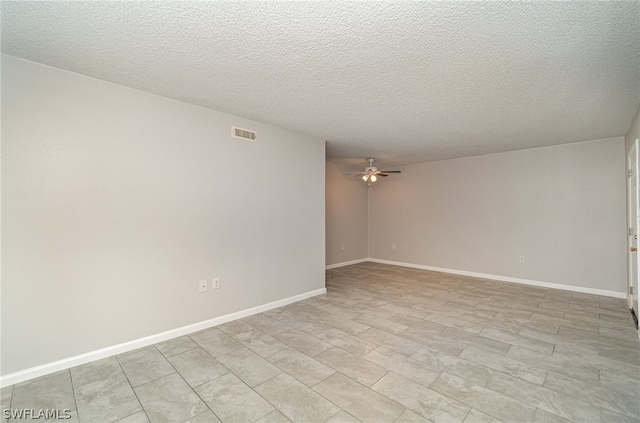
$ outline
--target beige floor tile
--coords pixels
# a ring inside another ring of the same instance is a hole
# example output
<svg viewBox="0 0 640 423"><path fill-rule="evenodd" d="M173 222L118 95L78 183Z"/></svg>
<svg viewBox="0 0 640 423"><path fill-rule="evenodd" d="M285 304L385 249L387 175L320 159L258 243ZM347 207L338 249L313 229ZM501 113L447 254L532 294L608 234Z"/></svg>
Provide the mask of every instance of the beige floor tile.
<svg viewBox="0 0 640 423"><path fill-rule="evenodd" d="M599 379L598 368L592 364L584 362L580 360L575 360L573 356L558 354L557 351L551 356L537 352L524 348L513 346L506 355L507 358L515 360L537 369L548 371L553 371L583 380L589 382L597 383Z"/></svg>
<svg viewBox="0 0 640 423"><path fill-rule="evenodd" d="M408 328L408 327L402 324L388 320L388 318L384 318L377 315L374 315L365 313L363 314L359 314L355 319L355 321L365 324L373 328L376 328L388 333L395 334L402 332Z"/></svg>
<svg viewBox="0 0 640 423"><path fill-rule="evenodd" d="M470 333L453 328L448 327L440 334L442 338L468 346L472 346L499 354L504 354L508 351L511 344L506 342Z"/></svg>
<svg viewBox="0 0 640 423"><path fill-rule="evenodd" d="M486 423L537 422L541 423L592 422L640 423L640 342L624 300L613 298L373 263L363 263L326 271L328 293L222 325L23 382L2 389L2 408L70 409L70 423L91 422L130 423L173 421L180 423L227 422L289 423L298 421L339 422L422 422L455 421Z"/></svg>
<svg viewBox="0 0 640 423"><path fill-rule="evenodd" d="M120 373L124 373L118 361L115 357L109 357L104 359L99 360L79 366L70 369L71 376L74 388L77 388L86 384L106 379L113 375Z"/></svg>
<svg viewBox="0 0 640 423"><path fill-rule="evenodd" d="M612 411L602 408L601 411L601 423L640 423L640 420L636 419L626 416L621 415Z"/></svg>
<svg viewBox="0 0 640 423"><path fill-rule="evenodd" d="M218 357L218 361L230 370L249 386L254 387L264 382L281 373L281 370L263 358L246 348L233 352L232 353Z"/></svg>
<svg viewBox="0 0 640 423"><path fill-rule="evenodd" d="M370 328L358 335L358 337L382 346L408 356L416 352L421 346L419 343L407 339L381 330L376 328Z"/></svg>
<svg viewBox="0 0 640 423"><path fill-rule="evenodd" d="M151 423L170 422L168 421L179 422L191 419L207 410L207 406L182 378L179 374L175 373L150 383L135 388L135 392L141 403Z"/></svg>
<svg viewBox="0 0 640 423"><path fill-rule="evenodd" d="M341 410L338 407L317 393L290 376L285 374L282 374L254 388L262 397L266 399L279 411L288 418L295 422L324 422Z"/></svg>
<svg viewBox="0 0 640 423"><path fill-rule="evenodd" d="M198 347L198 348L181 353L168 358L168 360L171 364L187 383L192 387L198 386L225 374L230 371L219 363L219 362L203 349Z"/></svg>
<svg viewBox="0 0 640 423"><path fill-rule="evenodd" d="M214 380L206 383L195 388L195 390L200 397L219 418L224 422L253 422L265 416L274 410L274 407L270 405L267 401L233 374L229 373Z"/></svg>
<svg viewBox="0 0 640 423"><path fill-rule="evenodd" d="M545 381L546 371L534 368L516 360L514 360L502 355L493 353L473 347L467 347L458 357L487 367L496 371L502 372L538 385L543 385Z"/></svg>
<svg viewBox="0 0 640 423"><path fill-rule="evenodd" d="M287 347L287 345L279 341L273 337L265 333L253 328L249 329L251 330L232 336L240 343L262 357L266 357Z"/></svg>
<svg viewBox="0 0 640 423"><path fill-rule="evenodd" d="M229 322L216 326L216 328L229 335L232 336L255 329L254 327L245 322L241 320L237 320Z"/></svg>
<svg viewBox="0 0 640 423"><path fill-rule="evenodd" d="M424 418L419 415L408 409L406 409L395 421L394 423L430 423L430 421Z"/></svg>
<svg viewBox="0 0 640 423"><path fill-rule="evenodd" d="M430 388L450 398L454 399L497 419L507 422L532 422L535 414L535 407L530 405L525 401L520 401L513 399L494 390L485 388L474 384L456 376L446 373L442 373L438 379L430 386Z"/></svg>
<svg viewBox="0 0 640 423"><path fill-rule="evenodd" d="M501 421L479 411L474 409L471 409L465 418L463 423L501 423Z"/></svg>
<svg viewBox="0 0 640 423"><path fill-rule="evenodd" d="M255 422L256 423L291 423L291 420L290 420L285 416L277 410L275 410L270 413Z"/></svg>
<svg viewBox="0 0 640 423"><path fill-rule="evenodd" d="M553 354L554 344L547 342L518 335L492 328L486 327L479 334L480 336L500 341L512 345L518 346L549 355Z"/></svg>
<svg viewBox="0 0 640 423"><path fill-rule="evenodd" d="M123 418L114 423L149 423L149 419L144 411L140 411Z"/></svg>
<svg viewBox="0 0 640 423"><path fill-rule="evenodd" d="M342 410L325 422L328 423L361 423L361 421L357 419L343 410Z"/></svg>
<svg viewBox="0 0 640 423"><path fill-rule="evenodd" d="M312 357L320 353L333 347L333 345L306 333L296 329L291 330L274 335L276 339L305 354Z"/></svg>
<svg viewBox="0 0 640 423"><path fill-rule="evenodd" d="M392 372L390 372L373 385L371 389L395 401L421 416L434 422L462 422L471 408L470 407L423 386L409 380Z"/></svg>
<svg viewBox="0 0 640 423"><path fill-rule="evenodd" d="M263 314L256 314L242 319L242 322L247 323L257 329L267 334L272 336L292 329L290 326L268 316Z"/></svg>
<svg viewBox="0 0 640 423"><path fill-rule="evenodd" d="M66 410L76 410L76 405L72 383L69 371L56 373L56 376L40 378L35 382L13 387L11 398L11 410L17 410L31 409L38 413L39 410L51 409Z"/></svg>
<svg viewBox="0 0 640 423"><path fill-rule="evenodd" d="M396 420L404 410L404 407L376 392L339 373L336 373L314 387L313 389L340 407L348 413L365 423L370 422L392 422Z"/></svg>
<svg viewBox="0 0 640 423"><path fill-rule="evenodd" d="M215 358L245 348L244 346L225 333L216 328L213 328L190 335L190 338L198 344Z"/></svg>
<svg viewBox="0 0 640 423"><path fill-rule="evenodd" d="M625 391L604 386L597 384L593 384L553 372L549 372L543 386L554 391L559 392L615 412L620 414L640 420L640 398L631 391Z"/></svg>
<svg viewBox="0 0 640 423"><path fill-rule="evenodd" d="M287 348L267 357L267 360L279 368L283 371L309 387L313 386L335 373L334 369L292 348Z"/></svg>
<svg viewBox="0 0 640 423"><path fill-rule="evenodd" d="M424 386L429 386L438 377L441 372L440 370L429 366L424 363L405 356L401 354L383 347L380 347L363 357L377 364L384 368L394 372Z"/></svg>
<svg viewBox="0 0 640 423"><path fill-rule="evenodd" d="M484 327L484 325L448 315L443 313L432 313L426 316L424 320L435 323L445 326L454 328L474 334L478 334Z"/></svg>
<svg viewBox="0 0 640 423"><path fill-rule="evenodd" d="M156 344L155 343L156 348L166 357L170 357L174 355L182 353L200 347L196 343L187 336L184 336L176 338Z"/></svg>
<svg viewBox="0 0 640 423"><path fill-rule="evenodd" d="M425 364L429 368L441 371L445 371L449 373L463 378L477 385L486 386L491 378L491 372L489 368L483 366L462 358L449 355L423 347L409 358Z"/></svg>
<svg viewBox="0 0 640 423"><path fill-rule="evenodd" d="M142 385L161 378L175 372L175 370L163 355L157 349L153 348L151 349L144 349L138 352L119 358L120 365L124 371L129 381L134 388L138 386Z"/></svg>
<svg viewBox="0 0 640 423"><path fill-rule="evenodd" d="M202 413L197 415L190 419L185 421L184 423L219 423L221 422L217 416L210 410L207 409L207 410Z"/></svg>
<svg viewBox="0 0 640 423"><path fill-rule="evenodd" d="M570 423L571 420L566 419L557 415L538 408L535 415L534 419L534 423Z"/></svg>
<svg viewBox="0 0 640 423"><path fill-rule="evenodd" d="M387 373L388 370L364 358L355 355L336 347L319 354L315 358L319 361L327 366L339 371L366 386L370 386Z"/></svg>
<svg viewBox="0 0 640 423"><path fill-rule="evenodd" d="M104 379L85 384L75 389L75 402L78 408L78 413L80 421L90 423L90 422L101 423L107 421L116 421L138 412L142 410L140 403L126 377L121 373L115 373Z"/></svg>
<svg viewBox="0 0 640 423"><path fill-rule="evenodd" d="M488 387L494 391L519 400L523 402L570 420L590 422L600 420L600 411L599 407L589 403L572 397L564 393L558 392L500 373L494 374Z"/></svg>

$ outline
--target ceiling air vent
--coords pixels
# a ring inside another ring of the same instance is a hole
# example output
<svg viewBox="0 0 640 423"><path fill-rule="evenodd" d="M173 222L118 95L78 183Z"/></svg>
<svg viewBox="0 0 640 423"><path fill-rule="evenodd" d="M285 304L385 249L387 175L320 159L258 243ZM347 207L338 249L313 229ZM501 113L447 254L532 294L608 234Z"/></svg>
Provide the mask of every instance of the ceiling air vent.
<svg viewBox="0 0 640 423"><path fill-rule="evenodd" d="M234 138L241 139L246 141L257 142L257 133L254 131L249 130L240 128L238 127L232 126L232 137Z"/></svg>

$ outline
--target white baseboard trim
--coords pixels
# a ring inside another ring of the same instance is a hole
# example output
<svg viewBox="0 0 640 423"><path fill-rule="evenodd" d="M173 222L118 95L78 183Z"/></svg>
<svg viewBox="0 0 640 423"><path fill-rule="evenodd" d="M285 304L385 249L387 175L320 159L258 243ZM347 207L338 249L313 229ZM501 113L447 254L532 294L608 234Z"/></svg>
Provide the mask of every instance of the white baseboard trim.
<svg viewBox="0 0 640 423"><path fill-rule="evenodd" d="M189 325L108 347L30 368L5 375L0 377L0 386L3 387L22 382L52 373L94 361L158 343L177 337L182 336L252 315L280 307L315 296L327 293L326 287L311 291L276 301Z"/></svg>
<svg viewBox="0 0 640 423"><path fill-rule="evenodd" d="M370 259L366 258L362 258L364 259L360 259L344 262L328 265L324 268L327 270L346 266L360 263L370 261Z"/></svg>
<svg viewBox="0 0 640 423"><path fill-rule="evenodd" d="M473 272L444 268L400 262L371 258L367 261L378 263L393 265L453 274L482 278L527 285L571 291L575 292L592 294L623 299L626 298L626 293L592 288L546 282L496 275Z"/></svg>

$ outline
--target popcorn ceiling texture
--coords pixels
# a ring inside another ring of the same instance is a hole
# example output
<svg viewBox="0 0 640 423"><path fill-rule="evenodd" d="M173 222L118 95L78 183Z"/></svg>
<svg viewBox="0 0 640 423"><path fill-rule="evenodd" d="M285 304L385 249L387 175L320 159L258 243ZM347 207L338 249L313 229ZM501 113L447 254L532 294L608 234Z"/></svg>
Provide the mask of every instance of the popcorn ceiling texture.
<svg viewBox="0 0 640 423"><path fill-rule="evenodd" d="M376 157L379 166L413 163L625 135L640 103L640 2L398 2L238 2L2 2L2 49L4 53L195 104L287 128L326 139L328 160L363 168L367 157Z"/></svg>

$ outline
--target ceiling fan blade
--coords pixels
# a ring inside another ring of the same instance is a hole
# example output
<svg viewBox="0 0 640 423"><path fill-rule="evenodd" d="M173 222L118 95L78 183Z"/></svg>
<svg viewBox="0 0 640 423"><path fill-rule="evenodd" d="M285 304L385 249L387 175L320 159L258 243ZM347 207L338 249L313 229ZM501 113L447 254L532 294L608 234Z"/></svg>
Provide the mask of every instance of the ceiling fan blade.
<svg viewBox="0 0 640 423"><path fill-rule="evenodd" d="M376 173L377 176L387 177L389 175L382 173Z"/></svg>
<svg viewBox="0 0 640 423"><path fill-rule="evenodd" d="M348 175L363 175L366 173L362 172L343 172L343 174Z"/></svg>
<svg viewBox="0 0 640 423"><path fill-rule="evenodd" d="M401 171L381 171L379 172L386 173L401 173Z"/></svg>

